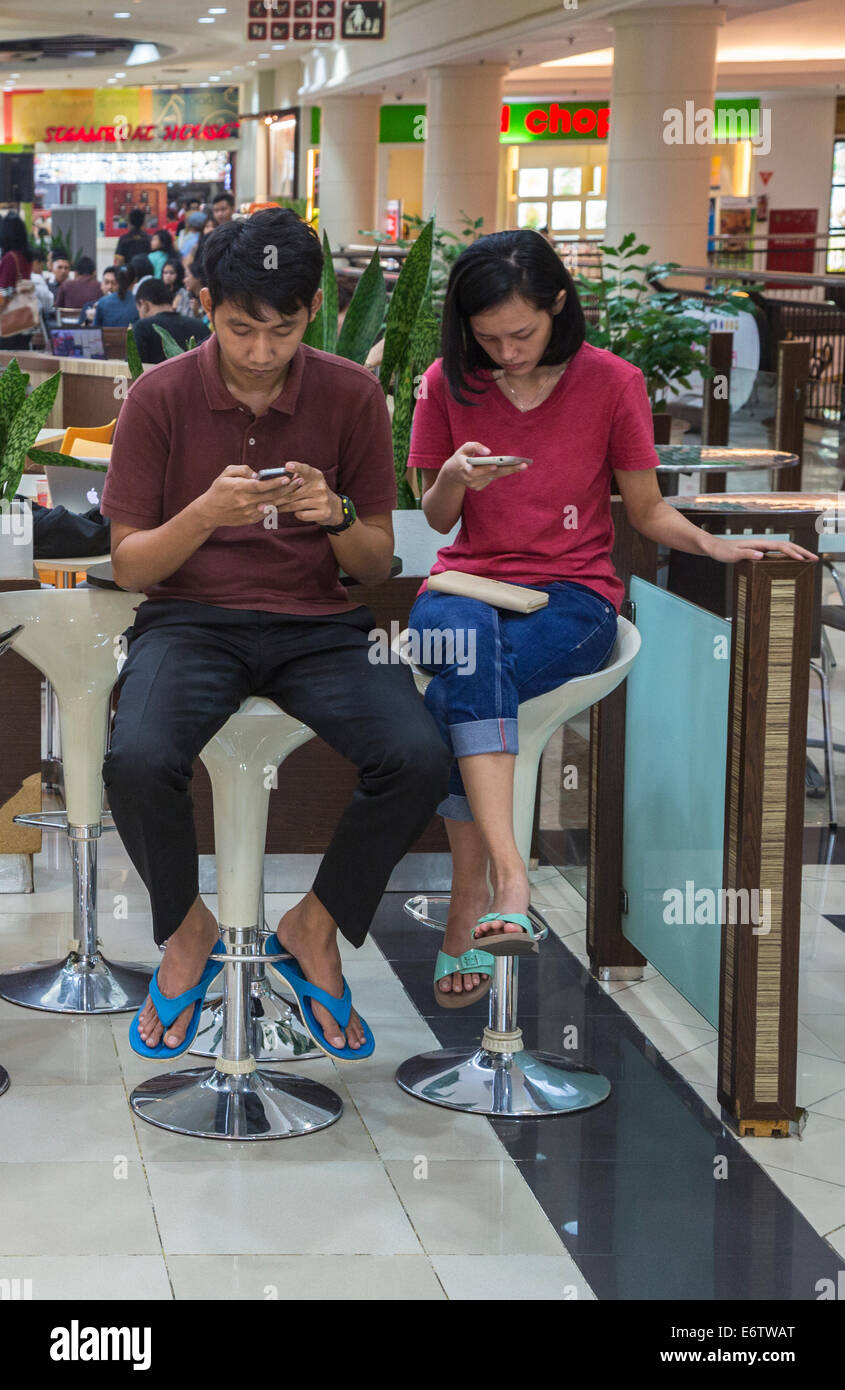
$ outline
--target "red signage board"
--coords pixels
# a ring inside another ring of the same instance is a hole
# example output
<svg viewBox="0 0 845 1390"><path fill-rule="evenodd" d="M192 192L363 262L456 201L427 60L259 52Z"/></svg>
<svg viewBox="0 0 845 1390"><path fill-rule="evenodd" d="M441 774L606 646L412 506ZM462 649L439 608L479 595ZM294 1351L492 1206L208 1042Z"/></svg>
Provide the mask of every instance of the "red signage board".
<svg viewBox="0 0 845 1390"><path fill-rule="evenodd" d="M129 214L133 208L140 207L146 212L145 225L148 232L165 224L167 211L167 183L146 183L105 184L105 235L113 237L129 230Z"/></svg>
<svg viewBox="0 0 845 1390"><path fill-rule="evenodd" d="M766 268L770 270L789 271L806 274L813 273L814 265L815 234L817 229L818 209L770 209L769 214Z"/></svg>
<svg viewBox="0 0 845 1390"><path fill-rule="evenodd" d="M151 124L127 125L123 131L117 131L114 126L86 127L78 126L47 126L44 137L45 143L109 143L114 144L139 143L163 140L178 142L201 139L208 140L227 140L237 137L239 121L216 124L186 124L166 123L161 126Z"/></svg>

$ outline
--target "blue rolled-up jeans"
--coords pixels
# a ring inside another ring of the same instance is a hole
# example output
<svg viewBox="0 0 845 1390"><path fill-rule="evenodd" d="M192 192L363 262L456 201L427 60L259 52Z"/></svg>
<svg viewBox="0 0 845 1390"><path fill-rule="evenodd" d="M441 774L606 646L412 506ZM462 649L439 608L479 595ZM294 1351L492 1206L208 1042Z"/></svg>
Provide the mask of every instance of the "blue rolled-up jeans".
<svg viewBox="0 0 845 1390"><path fill-rule="evenodd" d="M518 753L518 704L557 687L569 679L598 671L607 661L617 635L617 614L609 601L586 587L566 580L546 585L526 586L549 594L549 605L528 615L499 609L479 600L427 590L417 597L407 624L415 643L410 656L424 669L436 672L425 693L425 702L454 758L494 752ZM474 819L456 760L451 769L448 796L436 809L448 819L468 821Z"/></svg>

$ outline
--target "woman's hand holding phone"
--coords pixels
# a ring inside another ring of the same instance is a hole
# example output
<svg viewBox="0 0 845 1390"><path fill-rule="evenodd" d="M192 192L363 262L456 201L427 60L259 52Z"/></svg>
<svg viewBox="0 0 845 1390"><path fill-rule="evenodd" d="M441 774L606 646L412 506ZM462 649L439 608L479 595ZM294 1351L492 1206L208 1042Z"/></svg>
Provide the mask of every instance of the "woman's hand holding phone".
<svg viewBox="0 0 845 1390"><path fill-rule="evenodd" d="M452 481L459 482L471 491L481 491L494 480L518 472L524 471L529 465L523 461L510 465L475 463L469 461L473 459L482 459L487 456L492 457L492 450L475 440L464 443L444 464L441 470Z"/></svg>

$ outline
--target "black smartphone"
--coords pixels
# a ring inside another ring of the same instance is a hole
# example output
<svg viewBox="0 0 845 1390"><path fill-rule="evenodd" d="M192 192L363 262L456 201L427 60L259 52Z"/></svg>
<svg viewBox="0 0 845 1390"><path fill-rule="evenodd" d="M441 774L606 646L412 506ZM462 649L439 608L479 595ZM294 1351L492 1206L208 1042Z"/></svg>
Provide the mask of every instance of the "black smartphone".
<svg viewBox="0 0 845 1390"><path fill-rule="evenodd" d="M283 477L291 477L296 476L283 467L263 469L258 472L258 480L262 481L275 479Z"/></svg>

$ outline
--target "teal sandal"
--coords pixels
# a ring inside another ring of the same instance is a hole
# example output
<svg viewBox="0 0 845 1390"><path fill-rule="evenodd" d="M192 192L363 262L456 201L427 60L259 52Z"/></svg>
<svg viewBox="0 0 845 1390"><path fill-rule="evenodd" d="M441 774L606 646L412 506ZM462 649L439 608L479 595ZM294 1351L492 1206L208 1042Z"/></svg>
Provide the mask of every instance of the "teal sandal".
<svg viewBox="0 0 845 1390"><path fill-rule="evenodd" d="M523 931L519 933L501 933L477 937L475 927L472 934L484 951L494 956L505 955L519 956L538 952L535 931L529 918L526 914L501 911L488 913L479 918L476 927L487 921L498 921L509 922L521 927Z"/></svg>
<svg viewBox="0 0 845 1390"><path fill-rule="evenodd" d="M438 953L434 977L434 992L437 1003L443 1008L452 1009L467 1007L486 995L490 988L495 967L495 962L492 955L483 950L470 948L459 957L453 957L441 950ZM456 973L467 974L471 973L486 974L488 978L469 990L463 989L458 993L441 991L437 988L439 981L447 976Z"/></svg>

